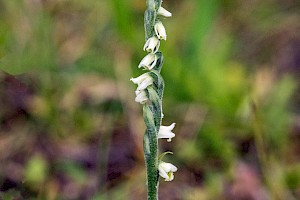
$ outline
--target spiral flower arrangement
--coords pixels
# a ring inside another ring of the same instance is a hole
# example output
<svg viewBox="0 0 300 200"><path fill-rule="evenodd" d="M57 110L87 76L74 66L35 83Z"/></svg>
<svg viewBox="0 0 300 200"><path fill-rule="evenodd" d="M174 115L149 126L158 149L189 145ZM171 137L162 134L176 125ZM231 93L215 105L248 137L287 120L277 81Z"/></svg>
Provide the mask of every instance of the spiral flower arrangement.
<svg viewBox="0 0 300 200"><path fill-rule="evenodd" d="M160 73L163 64L164 58L162 53L159 49L161 41L167 39L166 31L161 21L161 17L170 17L173 15L161 6L163 0L146 0L147 9L146 9L144 17L145 39L145 44L143 50L149 53L141 60L141 61L138 67L148 71L136 78L129 79L134 83L138 85L135 92L136 96L135 101L143 105L143 115L146 128L144 136L144 151L147 173L147 200L154 200L158 199L158 191L159 175L166 181L171 181L175 178L173 173L178 170L173 164L164 162L161 160L168 152L162 153L159 157L158 143L158 139L166 139L169 143L175 135L172 131L175 126L175 122L168 126L161 126L163 117L162 106L162 102L164 87L164 81Z"/></svg>

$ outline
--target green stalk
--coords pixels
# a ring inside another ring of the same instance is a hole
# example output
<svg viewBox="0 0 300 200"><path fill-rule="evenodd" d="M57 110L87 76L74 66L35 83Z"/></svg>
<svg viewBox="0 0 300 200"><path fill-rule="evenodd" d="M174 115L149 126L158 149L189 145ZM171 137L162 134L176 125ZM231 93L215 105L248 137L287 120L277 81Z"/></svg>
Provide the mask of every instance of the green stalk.
<svg viewBox="0 0 300 200"><path fill-rule="evenodd" d="M157 137L160 126L161 126L162 100L164 85L163 80L159 73L163 63L163 57L161 52L158 52L157 55L160 59L156 67L152 70L151 70L150 74L154 81L154 84L146 89L146 92L149 99L148 103L144 104L143 109L143 114L146 127L146 131L144 137L144 153L146 165L147 177L147 200L158 200L158 183L159 179L158 166L158 139ZM146 9L144 18L145 38L146 40L154 36L155 32L154 30L154 26L157 15L157 10L161 4L161 0L146 0L147 9Z"/></svg>
<svg viewBox="0 0 300 200"><path fill-rule="evenodd" d="M155 86L147 88L148 97L151 103L143 105L143 110L144 120L147 128L144 137L144 153L146 165L147 172L147 176L148 200L156 200L158 197L158 182L159 178L158 169L158 141L157 136L161 123L161 107L162 99L161 99L163 91L164 84L161 76L157 72L151 75L157 75L155 81L155 76L153 76L154 80L154 85Z"/></svg>

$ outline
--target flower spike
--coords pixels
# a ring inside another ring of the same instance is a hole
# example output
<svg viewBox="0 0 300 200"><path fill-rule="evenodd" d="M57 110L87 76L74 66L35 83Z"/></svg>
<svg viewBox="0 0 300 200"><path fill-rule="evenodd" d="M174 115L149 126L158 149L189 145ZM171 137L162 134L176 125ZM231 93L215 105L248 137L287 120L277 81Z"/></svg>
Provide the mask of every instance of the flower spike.
<svg viewBox="0 0 300 200"><path fill-rule="evenodd" d="M159 152L158 138L163 138L170 142L175 135L172 131L175 126L175 122L169 126L162 126L163 111L162 104L164 89L164 81L160 73L164 62L164 57L162 53L159 49L161 40L166 40L167 38L166 30L160 19L166 17L171 17L173 14L162 7L162 0L146 0L146 5L147 7L144 15L145 43L142 49L148 53L140 62L138 67L149 71L135 78L129 79L135 84L137 84L137 88L135 92L135 102L142 104L143 110L143 116L146 127L145 133L143 138L144 148L144 156L146 165L147 183L147 200L157 200L158 198L159 176L163 177L165 181L171 181L175 178L173 173L177 171L177 167L170 163L162 162L161 160L163 156L172 152L166 152L158 156Z"/></svg>

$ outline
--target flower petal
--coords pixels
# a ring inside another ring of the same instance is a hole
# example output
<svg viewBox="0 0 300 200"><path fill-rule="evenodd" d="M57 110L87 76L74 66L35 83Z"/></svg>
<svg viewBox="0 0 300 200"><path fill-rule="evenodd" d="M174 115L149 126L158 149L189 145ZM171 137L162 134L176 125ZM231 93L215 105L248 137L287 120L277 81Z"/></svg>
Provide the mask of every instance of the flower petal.
<svg viewBox="0 0 300 200"><path fill-rule="evenodd" d="M164 162L161 161L158 167L159 173L159 175L165 179L165 181L172 181L174 179L174 175L173 173L177 171L177 166L176 168L173 164Z"/></svg>
<svg viewBox="0 0 300 200"><path fill-rule="evenodd" d="M160 15L164 16L165 17L171 17L172 15L172 13L168 11L164 8L163 7L159 7L157 14Z"/></svg>
<svg viewBox="0 0 300 200"><path fill-rule="evenodd" d="M175 124L176 123L173 123L169 126L160 126L160 128L158 134L158 138L161 139L169 139L166 141L170 142L173 137L175 137L175 133L172 132L173 128L174 130Z"/></svg>
<svg viewBox="0 0 300 200"><path fill-rule="evenodd" d="M151 54L146 55L142 60L138 66L138 68L144 67L145 69L150 70L154 68L157 62L157 58L156 54L149 53Z"/></svg>
<svg viewBox="0 0 300 200"><path fill-rule="evenodd" d="M147 73L145 73L141 75L136 78L131 78L130 81L131 81L135 84L139 84L147 78L150 77Z"/></svg>
<svg viewBox="0 0 300 200"><path fill-rule="evenodd" d="M142 81L138 86L137 90L143 90L147 88L147 87L153 83L153 79L150 77L148 77Z"/></svg>
<svg viewBox="0 0 300 200"><path fill-rule="evenodd" d="M162 39L166 40L167 38L165 27L163 25L161 21L157 21L159 22L156 22L155 27L154 25L155 32L158 38L158 39Z"/></svg>
<svg viewBox="0 0 300 200"><path fill-rule="evenodd" d="M140 91L136 91L136 96L135 101L141 104L144 104L148 99L144 90Z"/></svg>
<svg viewBox="0 0 300 200"><path fill-rule="evenodd" d="M160 166L158 167L159 171L159 175L164 178L166 179L170 178L169 177L166 171Z"/></svg>
<svg viewBox="0 0 300 200"><path fill-rule="evenodd" d="M146 42L143 48L143 50L151 53L156 53L158 51L160 44L160 43L159 39L155 36L154 36L150 38L146 41Z"/></svg>

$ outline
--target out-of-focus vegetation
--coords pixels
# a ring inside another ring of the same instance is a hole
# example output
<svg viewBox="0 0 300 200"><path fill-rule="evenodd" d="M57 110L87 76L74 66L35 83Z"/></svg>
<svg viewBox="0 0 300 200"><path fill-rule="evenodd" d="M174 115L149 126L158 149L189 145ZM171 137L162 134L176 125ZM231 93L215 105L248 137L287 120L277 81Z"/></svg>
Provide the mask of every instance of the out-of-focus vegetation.
<svg viewBox="0 0 300 200"><path fill-rule="evenodd" d="M144 128L140 106L134 102L134 86L128 79L142 73L136 67L144 54L141 50L144 43L143 16L146 1L138 0L71 0L0 0L0 199L45 199L49 200L70 199L116 200L133 199L145 199L145 173L142 146ZM300 199L300 98L299 94L300 56L300 2L296 0L279 1L275 0L253 1L231 0L164 0L164 7L173 12L173 17L164 23L169 39L161 47L166 58L162 72L166 85L164 99L164 126L176 121L176 136L172 143L159 141L163 150L173 151L172 161L179 169L173 182L160 184L160 198L173 200L248 199L258 200L279 199Z"/></svg>

